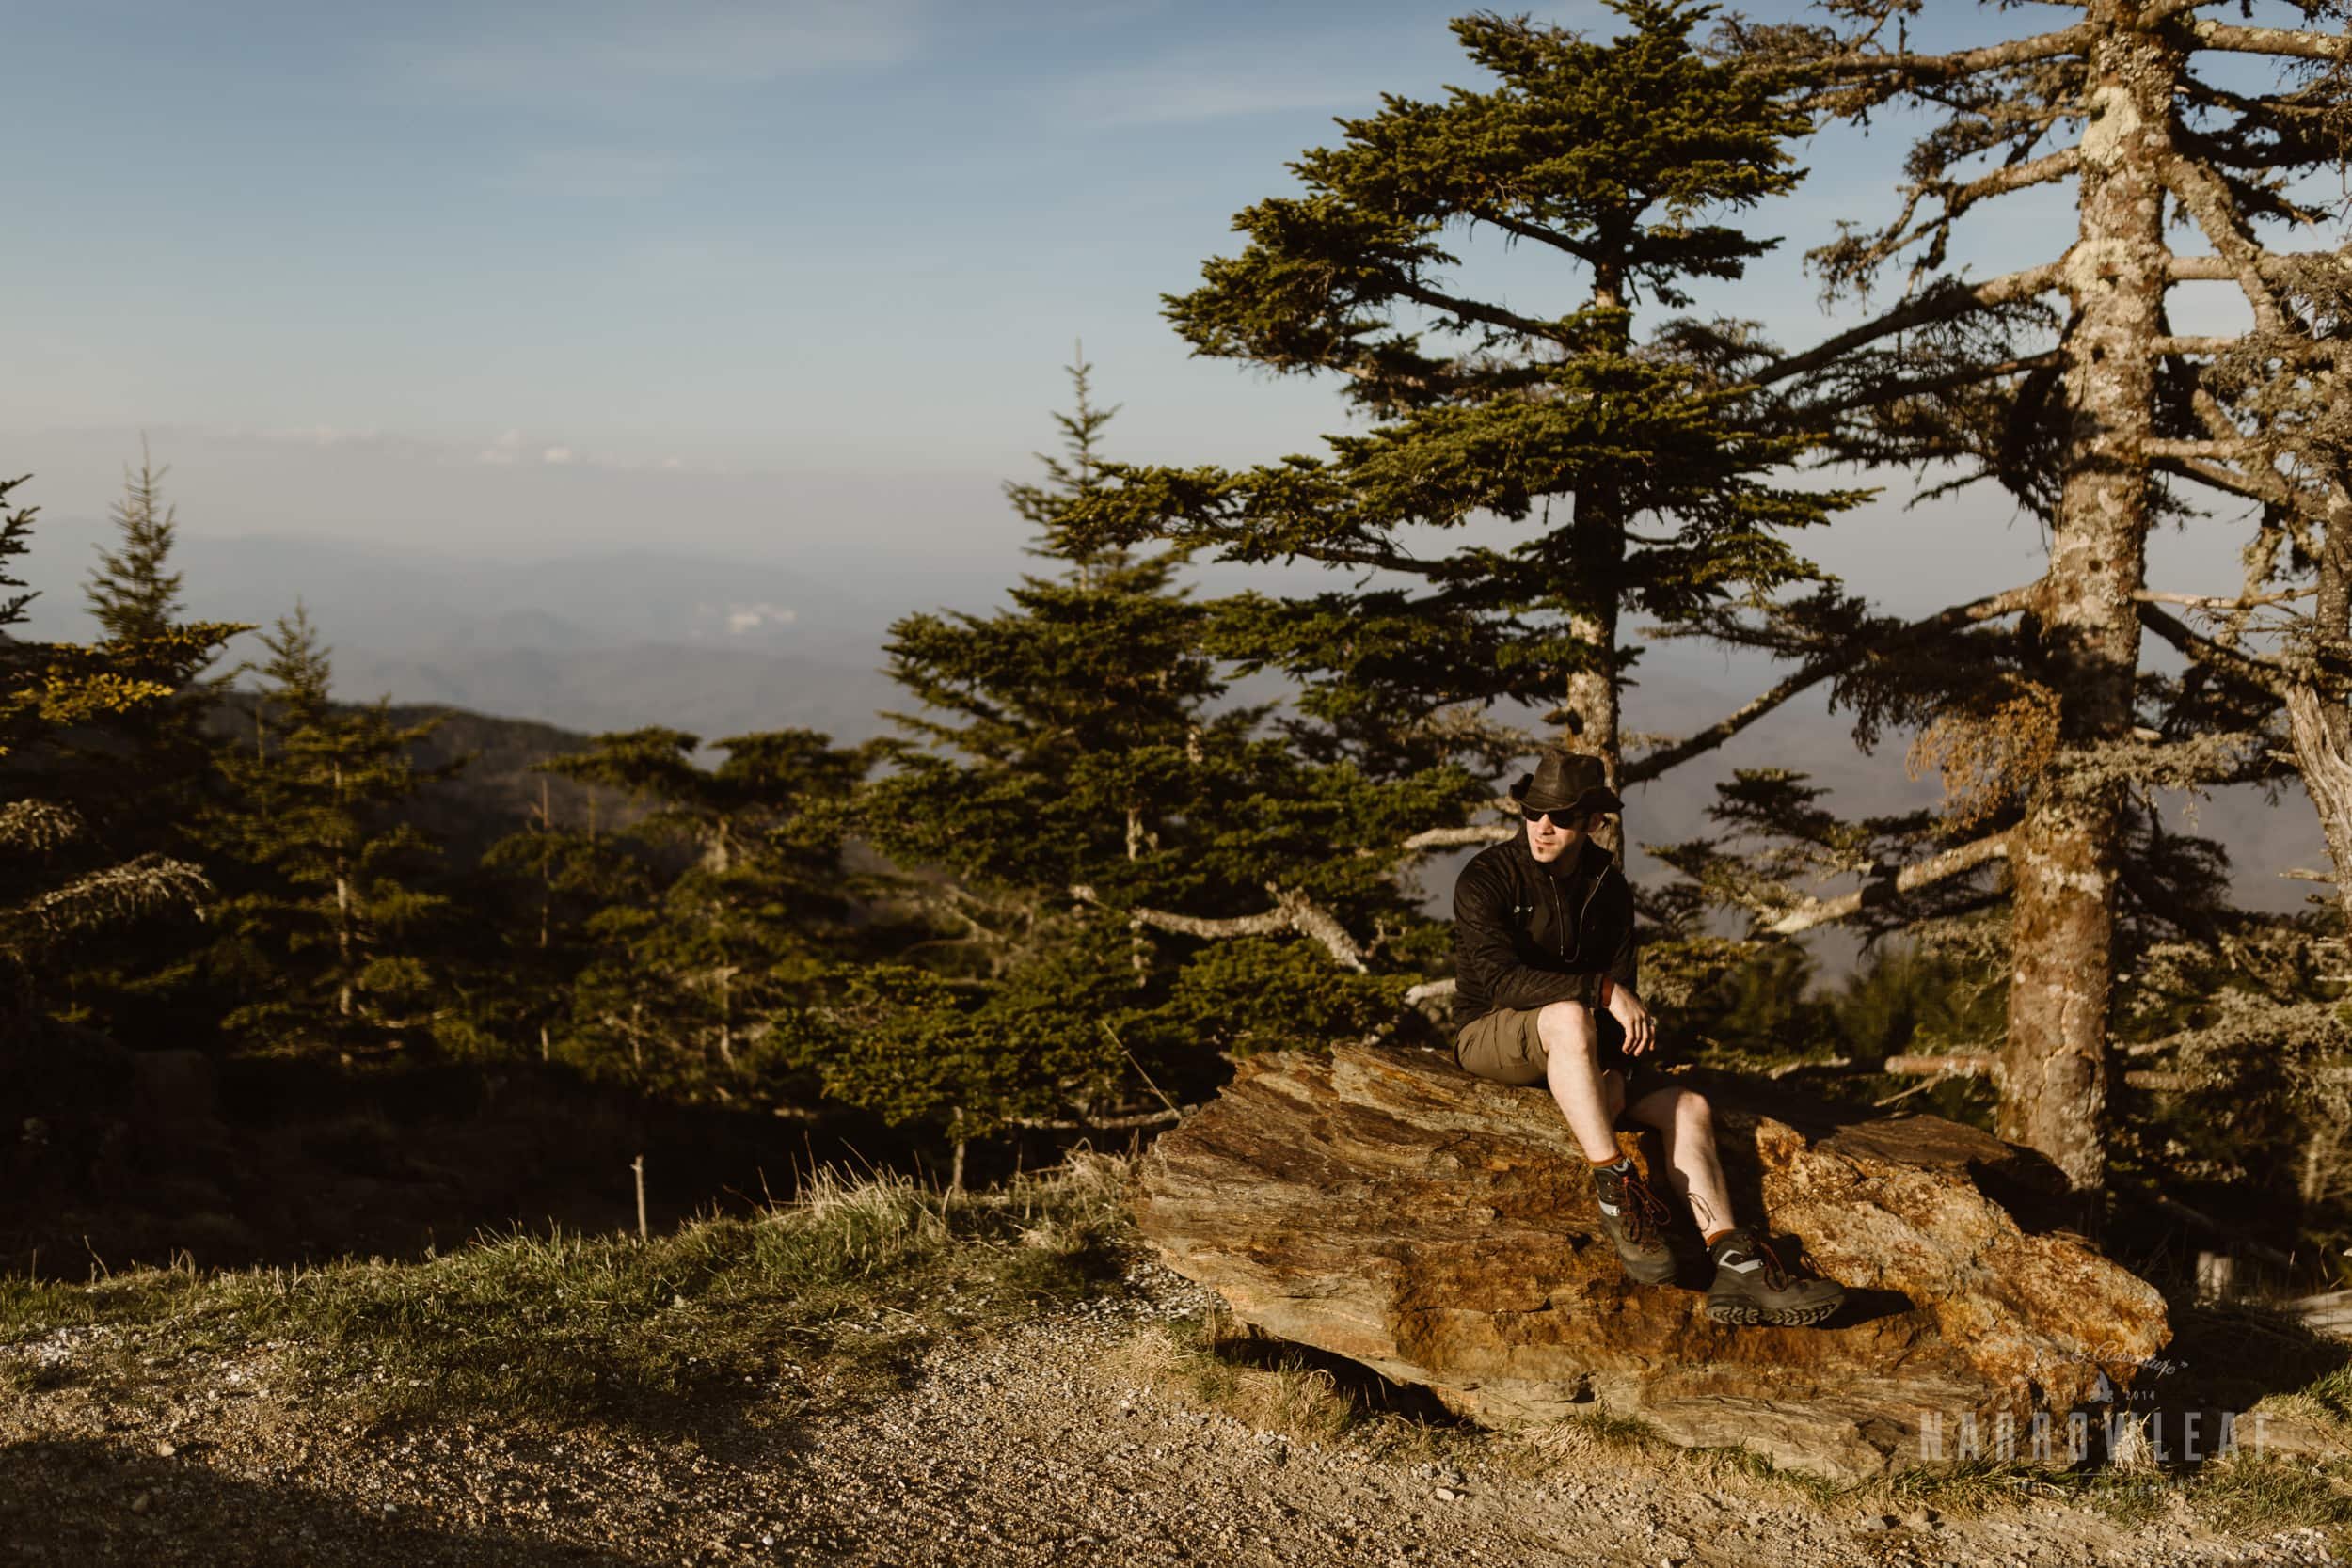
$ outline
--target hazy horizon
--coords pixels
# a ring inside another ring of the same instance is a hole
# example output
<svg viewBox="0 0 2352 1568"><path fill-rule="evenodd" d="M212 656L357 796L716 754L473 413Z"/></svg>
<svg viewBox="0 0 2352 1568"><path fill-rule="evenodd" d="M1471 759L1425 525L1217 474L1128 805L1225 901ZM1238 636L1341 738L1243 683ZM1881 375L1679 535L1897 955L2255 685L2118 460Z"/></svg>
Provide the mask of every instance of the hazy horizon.
<svg viewBox="0 0 2352 1568"><path fill-rule="evenodd" d="M1051 445L1073 341L1083 337L1122 458L1234 465L1280 459L1352 424L1332 385L1192 357L1159 312L1233 244L1232 214L1295 183L1284 164L1391 91L1425 98L1484 81L1445 27L1457 5L1041 4L805 0L754 11L696 0L653 14L612 4L309 12L239 0L194 15L153 0L96 0L15 20L0 194L40 242L0 253L14 373L0 385L0 471L35 475L22 496L58 520L101 517L145 434L191 536L266 533L410 546L502 561L645 542L827 571L882 588L917 554L957 580L1018 560L1022 536L996 492ZM1707 285L1694 309L1736 313L1794 347L1884 301L1822 308L1801 257L1845 218L1890 208L1907 122L1890 114L1871 136L1833 129L1794 147L1807 182L1738 221L1786 241L1739 282ZM1946 602L1903 593L1915 567L1980 591L2020 581L2035 552L2003 499L1980 492L1883 527L1841 528L1827 564L1904 610ZM1460 244L1475 286L1537 311L1571 309L1584 286L1575 266L1479 231ZM2027 191L1961 232L1955 261L2000 271L2000 240L2050 215L2061 193ZM2176 292L2176 328L2243 310L2222 284ZM1534 14L1599 34L1619 24L1596 0L1562 0ZM1958 34L1956 7L1915 24L1915 45ZM1793 18L1805 8L1775 0L1752 13Z"/></svg>

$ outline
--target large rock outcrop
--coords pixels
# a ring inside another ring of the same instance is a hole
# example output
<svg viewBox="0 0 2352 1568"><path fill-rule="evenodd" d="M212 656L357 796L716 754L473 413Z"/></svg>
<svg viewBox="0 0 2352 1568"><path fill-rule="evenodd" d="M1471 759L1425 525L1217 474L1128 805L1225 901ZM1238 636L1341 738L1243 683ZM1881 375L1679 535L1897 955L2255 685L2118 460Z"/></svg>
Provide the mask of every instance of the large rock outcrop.
<svg viewBox="0 0 2352 1568"><path fill-rule="evenodd" d="M2011 1421L2019 1458L2030 1457L2035 1412L2051 1413L2062 1458L2071 1410L2099 1410L2169 1338L2162 1297L2074 1235L2020 1222L2047 1166L1984 1133L1930 1116L1862 1117L1731 1087L1714 1091L1719 1145L1742 1218L1760 1214L1851 1291L1848 1305L1823 1327L1727 1328L1704 1317L1705 1260L1679 1286L1629 1286L1599 1227L1585 1163L1547 1094L1476 1080L1433 1052L1399 1047L1342 1047L1327 1057L1280 1053L1246 1061L1224 1094L1158 1141L1142 1170L1137 1221L1172 1267L1219 1292L1239 1318L1276 1337L1357 1360L1393 1380L1424 1386L1454 1408L1498 1425L1537 1423L1597 1404L1645 1419L1680 1443L1747 1446L1784 1465L1851 1479L1916 1460L1926 1424L1953 1454L1972 1431L1989 1454ZM1655 1142L1628 1143L1654 1169Z"/></svg>

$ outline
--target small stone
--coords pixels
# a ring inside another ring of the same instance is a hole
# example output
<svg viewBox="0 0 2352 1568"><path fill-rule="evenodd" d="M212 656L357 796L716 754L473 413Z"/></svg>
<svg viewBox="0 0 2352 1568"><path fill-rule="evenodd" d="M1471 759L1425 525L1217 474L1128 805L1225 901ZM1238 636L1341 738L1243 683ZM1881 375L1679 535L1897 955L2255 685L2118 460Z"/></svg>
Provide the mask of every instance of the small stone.
<svg viewBox="0 0 2352 1568"><path fill-rule="evenodd" d="M130 1512L135 1514L142 1514L147 1512L151 1503L152 1494L143 1491L135 1496L130 1505Z"/></svg>
<svg viewBox="0 0 2352 1568"><path fill-rule="evenodd" d="M155 1451L159 1458L172 1458L178 1451L176 1445L167 1440L160 1440L155 1446Z"/></svg>
<svg viewBox="0 0 2352 1568"><path fill-rule="evenodd" d="M1440 1502L1453 1502L1456 1500L1459 1495L1450 1487L1444 1486L1438 1486L1433 1493L1435 1499Z"/></svg>

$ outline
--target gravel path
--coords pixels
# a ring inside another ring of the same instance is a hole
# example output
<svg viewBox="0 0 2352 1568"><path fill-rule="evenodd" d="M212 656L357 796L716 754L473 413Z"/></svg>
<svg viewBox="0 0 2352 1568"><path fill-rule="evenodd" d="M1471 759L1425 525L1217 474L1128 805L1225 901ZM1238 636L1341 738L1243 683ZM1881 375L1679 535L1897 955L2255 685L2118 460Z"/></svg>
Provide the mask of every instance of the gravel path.
<svg viewBox="0 0 2352 1568"><path fill-rule="evenodd" d="M696 1437L592 1433L522 1439L473 1426L374 1437L327 1404L305 1400L280 1352L144 1365L107 1331L59 1333L17 1355L70 1375L77 1366L137 1367L135 1384L110 1370L0 1400L0 1563L338 1564L342 1565L795 1563L903 1568L957 1565L1440 1564L1809 1568L1829 1564L2098 1565L2103 1568L2335 1562L2315 1530L2228 1540L2198 1528L2181 1510L2129 1531L2090 1510L2040 1503L1968 1517L1816 1512L1769 1482L1701 1489L1667 1467L1596 1458L1537 1470L1478 1440L1406 1444L1382 1432L1321 1445L1271 1435L1154 1388L1135 1374L1135 1345L1207 1305L1192 1286L1147 1266L1129 1293L990 1336L940 1342L904 1391L852 1411L782 1396L773 1419L722 1422Z"/></svg>

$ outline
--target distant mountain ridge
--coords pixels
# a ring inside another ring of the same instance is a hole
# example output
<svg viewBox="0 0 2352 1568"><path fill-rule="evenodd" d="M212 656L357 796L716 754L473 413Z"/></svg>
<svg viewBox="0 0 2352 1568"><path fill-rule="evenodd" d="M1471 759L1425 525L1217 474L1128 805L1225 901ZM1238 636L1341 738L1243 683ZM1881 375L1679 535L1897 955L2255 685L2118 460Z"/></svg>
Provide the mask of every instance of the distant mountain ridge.
<svg viewBox="0 0 2352 1568"><path fill-rule="evenodd" d="M788 726L817 729L847 743L890 731L882 713L912 702L882 671L882 647L892 621L923 609L988 609L1024 568L1014 560L995 580L908 560L882 583L845 588L778 564L647 551L484 562L402 549L283 539L184 537L175 558L192 615L267 624L302 600L333 650L338 695L460 710L484 724L516 725L509 773L521 789L532 745L575 749L593 734L660 724L713 739ZM1848 722L1815 699L1791 705L1701 761L1629 793L1627 836L1636 844L1680 841L1708 832L1713 784L1739 767L1786 767L1809 773L1846 813L1882 814L1933 805L1937 784L1906 777L1899 736L1867 756L1854 750ZM2231 848L2241 899L2259 909L2297 908L2312 889L2277 874L2328 863L2313 813L2292 784L2274 805L2258 789L2227 790L2199 807L2197 828ZM1629 730L1684 735L1736 708L1770 680L1761 667L1695 644L1669 641L1645 649L1625 704ZM45 595L34 605L33 635L87 637L80 585L107 526L42 521L21 574ZM1430 866L1429 885L1451 883L1443 861ZM1637 848L1630 864L1637 876L1656 868ZM2178 826L2186 802L2175 796L2166 809ZM257 652L250 637L232 647L232 657Z"/></svg>

